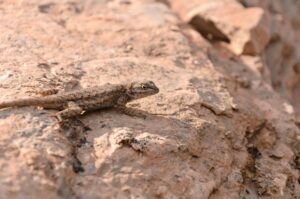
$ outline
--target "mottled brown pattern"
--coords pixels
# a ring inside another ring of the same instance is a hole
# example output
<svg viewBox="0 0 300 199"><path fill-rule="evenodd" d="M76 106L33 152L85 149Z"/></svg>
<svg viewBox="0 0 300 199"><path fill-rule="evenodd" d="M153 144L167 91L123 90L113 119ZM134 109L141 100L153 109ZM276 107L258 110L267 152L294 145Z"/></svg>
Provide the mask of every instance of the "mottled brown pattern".
<svg viewBox="0 0 300 199"><path fill-rule="evenodd" d="M70 117L78 115L84 112L94 110L106 108L117 106L124 106L130 101L141 98L149 96L155 94L160 91L152 81L146 81L144 82L133 82L127 85L117 84L108 84L98 87L89 88L80 90L47 96L27 98L8 101L2 102L0 104L0 108L12 107L33 106L38 106L43 107L47 109L52 109L61 110L61 112L58 112L58 117L62 116L66 117Z"/></svg>

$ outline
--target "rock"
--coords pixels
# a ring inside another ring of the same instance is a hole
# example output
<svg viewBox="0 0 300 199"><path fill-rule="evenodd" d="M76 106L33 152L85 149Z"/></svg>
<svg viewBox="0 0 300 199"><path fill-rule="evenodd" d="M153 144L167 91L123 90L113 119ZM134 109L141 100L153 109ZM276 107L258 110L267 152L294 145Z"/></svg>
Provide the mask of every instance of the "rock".
<svg viewBox="0 0 300 199"><path fill-rule="evenodd" d="M61 92L110 83L125 83L136 80L151 79L159 86L160 94L132 102L128 106L144 112L147 117L142 118L125 115L117 109L99 110L64 122L59 124L53 116L56 110L44 110L34 107L0 109L0 190L2 198L88 198L282 198L299 197L299 161L300 131L295 115L297 111L298 67L296 59L298 55L297 36L297 3L289 0L283 2L265 1L253 1L215 0L188 1L178 0L143 1L131 0L97 1L41 1L34 0L18 2L4 1L0 2L0 101L28 96L36 96L36 90L43 90L46 95L55 90ZM199 20L206 28L206 40L189 25L192 20ZM292 101L292 105L277 93L279 86ZM289 34L280 27L292 27ZM290 14L285 10L285 6L293 8ZM290 19L289 25L279 23ZM222 40L216 44L211 38ZM287 71L282 69L286 63Z"/></svg>
<svg viewBox="0 0 300 199"><path fill-rule="evenodd" d="M178 11L186 22L189 23L205 37L209 40L214 41L222 41L228 43L229 48L236 54L259 55L264 50L270 39L269 26L267 16L263 9L257 7L255 8L245 8L233 1L197 1L193 1L194 7L187 12L182 11L182 5L184 8L185 1L178 1L174 2L175 9L178 8Z"/></svg>

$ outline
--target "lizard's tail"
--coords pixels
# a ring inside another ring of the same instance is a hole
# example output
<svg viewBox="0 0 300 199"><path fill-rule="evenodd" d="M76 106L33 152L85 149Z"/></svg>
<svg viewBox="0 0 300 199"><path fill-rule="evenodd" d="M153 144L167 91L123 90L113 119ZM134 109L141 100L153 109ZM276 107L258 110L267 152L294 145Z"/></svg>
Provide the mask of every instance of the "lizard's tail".
<svg viewBox="0 0 300 199"><path fill-rule="evenodd" d="M36 98L27 98L23 99L13 100L8 101L0 102L0 109L10 107L19 107L35 105L39 105L40 103L40 99Z"/></svg>

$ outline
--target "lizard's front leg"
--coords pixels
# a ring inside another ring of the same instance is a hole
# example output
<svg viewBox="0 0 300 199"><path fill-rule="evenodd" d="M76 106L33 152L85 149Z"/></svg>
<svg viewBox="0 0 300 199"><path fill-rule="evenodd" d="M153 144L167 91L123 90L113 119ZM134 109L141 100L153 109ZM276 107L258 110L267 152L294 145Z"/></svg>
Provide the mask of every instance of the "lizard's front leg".
<svg viewBox="0 0 300 199"><path fill-rule="evenodd" d="M68 102L67 107L67 108L63 110L56 113L56 116L59 121L63 121L63 119L70 118L76 116L81 115L85 112L79 105L78 106L75 102L72 101Z"/></svg>
<svg viewBox="0 0 300 199"><path fill-rule="evenodd" d="M137 109L131 108L124 106L117 106L115 107L123 113L130 116L144 118L142 119L146 119L147 116L141 111Z"/></svg>
<svg viewBox="0 0 300 199"><path fill-rule="evenodd" d="M146 118L146 115L140 111L136 109L132 108L126 107L126 105L129 99L128 100L128 96L124 95L125 96L120 97L118 100L116 105L114 106L118 109L123 113L130 116L141 117L144 119Z"/></svg>

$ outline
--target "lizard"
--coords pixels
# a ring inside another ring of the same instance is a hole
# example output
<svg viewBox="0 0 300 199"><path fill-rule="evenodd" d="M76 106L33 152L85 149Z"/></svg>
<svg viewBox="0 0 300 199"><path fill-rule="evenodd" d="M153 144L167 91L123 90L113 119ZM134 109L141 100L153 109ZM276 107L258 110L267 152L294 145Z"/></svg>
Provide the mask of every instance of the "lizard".
<svg viewBox="0 0 300 199"><path fill-rule="evenodd" d="M126 84L105 84L105 85L88 88L45 96L37 97L30 97L0 102L0 109L11 107L38 106L47 109L51 109L60 110L55 115L59 121L69 118L84 114L86 112L102 109L114 107L118 107L126 113L126 104L131 101L153 95L158 93L159 89L153 81L142 81L140 82L133 82Z"/></svg>

